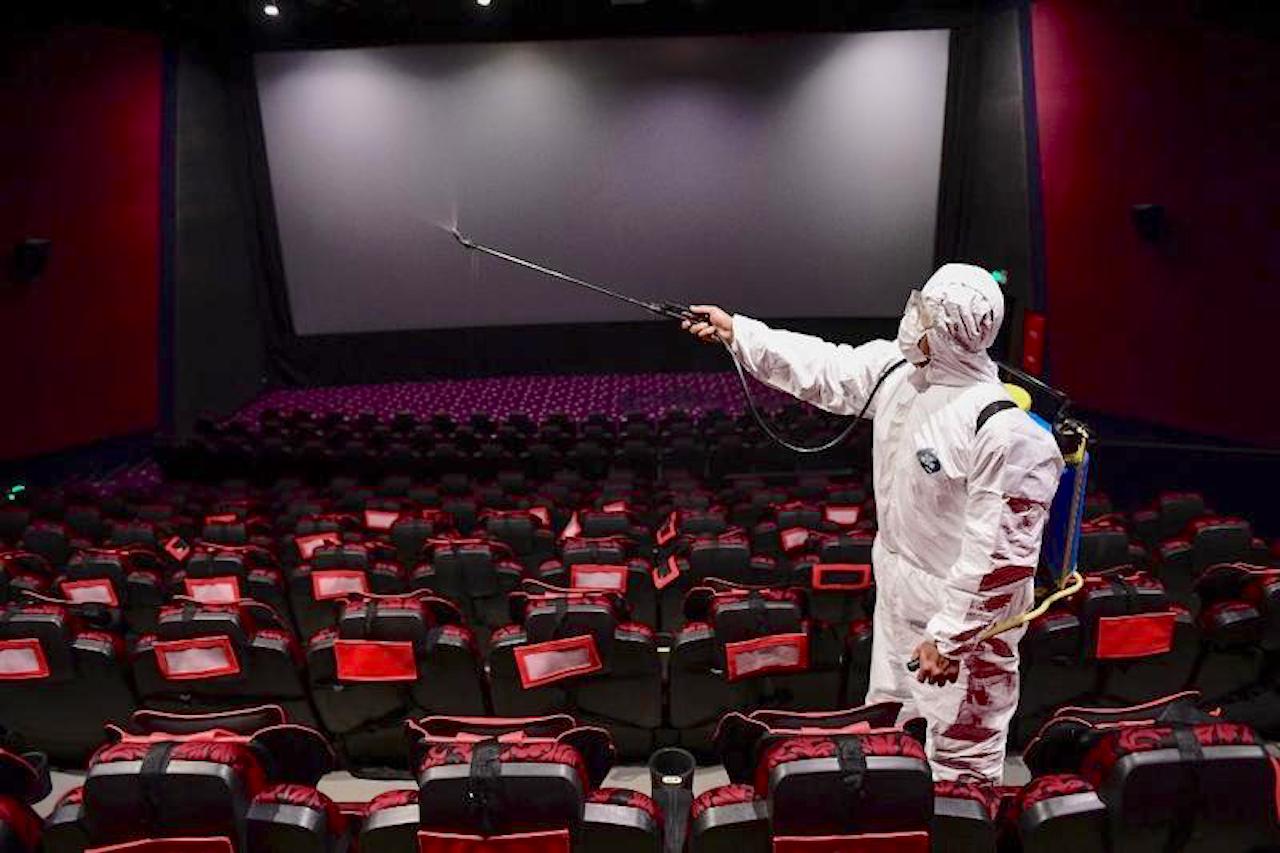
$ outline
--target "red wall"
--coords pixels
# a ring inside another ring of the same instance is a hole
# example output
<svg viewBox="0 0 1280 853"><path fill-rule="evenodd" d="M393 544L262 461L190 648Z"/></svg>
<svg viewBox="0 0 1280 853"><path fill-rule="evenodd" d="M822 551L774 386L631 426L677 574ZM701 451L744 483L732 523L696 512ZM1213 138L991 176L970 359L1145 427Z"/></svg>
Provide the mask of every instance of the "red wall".
<svg viewBox="0 0 1280 853"><path fill-rule="evenodd" d="M162 46L156 36L111 30L65 31L6 51L0 90L0 250L6 266L14 244L25 237L51 237L54 245L46 275L33 285L14 285L0 272L0 331L4 346L4 413L0 420L0 459L13 459L155 428L158 408L157 364L160 233L159 216L162 88Z"/></svg>
<svg viewBox="0 0 1280 853"><path fill-rule="evenodd" d="M1032 7L1032 37L1043 187L1050 357L1053 379L1088 408L1255 443L1280 445L1272 376L1280 330L1280 63L1274 43L1209 27L1192 19L1181 0L1037 0ZM1149 202L1165 204L1172 233L1163 245L1144 244L1130 223L1130 205Z"/></svg>

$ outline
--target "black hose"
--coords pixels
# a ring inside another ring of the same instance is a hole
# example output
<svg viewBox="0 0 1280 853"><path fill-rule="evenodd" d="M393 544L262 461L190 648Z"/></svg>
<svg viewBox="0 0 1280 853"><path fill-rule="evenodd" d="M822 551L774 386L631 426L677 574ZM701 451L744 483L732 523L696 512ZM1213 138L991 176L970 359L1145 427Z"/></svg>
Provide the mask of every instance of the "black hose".
<svg viewBox="0 0 1280 853"><path fill-rule="evenodd" d="M769 438L786 449L799 454L812 454L821 453L834 448L846 441L858 427L877 393L889 375L907 363L907 359L902 359L886 367L877 380L858 414L852 418L849 424L830 440L818 446L806 446L793 443L778 433L766 420L762 412L756 403L750 388L745 371L730 344L719 338L726 349L735 367L749 410L756 422Z"/></svg>

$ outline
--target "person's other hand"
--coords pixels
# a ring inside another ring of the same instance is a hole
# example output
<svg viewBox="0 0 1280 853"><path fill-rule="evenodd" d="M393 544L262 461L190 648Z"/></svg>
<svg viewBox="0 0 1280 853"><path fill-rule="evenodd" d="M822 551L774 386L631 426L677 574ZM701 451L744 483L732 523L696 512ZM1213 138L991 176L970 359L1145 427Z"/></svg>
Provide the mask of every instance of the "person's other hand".
<svg viewBox="0 0 1280 853"><path fill-rule="evenodd" d="M944 657L938 650L934 642L930 640L921 643L915 650L915 656L919 661L919 667L916 674L917 680L939 686L957 681L959 672L960 662Z"/></svg>
<svg viewBox="0 0 1280 853"><path fill-rule="evenodd" d="M715 305L693 305L689 308L695 313L705 315L709 318L709 322L701 321L684 321L681 327L705 342L714 342L717 337L726 344L731 344L733 340L733 319L731 315Z"/></svg>

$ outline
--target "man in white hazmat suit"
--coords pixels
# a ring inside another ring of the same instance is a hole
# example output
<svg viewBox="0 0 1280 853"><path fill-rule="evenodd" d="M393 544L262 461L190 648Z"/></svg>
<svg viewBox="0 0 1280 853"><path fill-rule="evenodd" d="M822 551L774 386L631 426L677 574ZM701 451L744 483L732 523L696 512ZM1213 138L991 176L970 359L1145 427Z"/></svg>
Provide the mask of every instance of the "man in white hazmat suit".
<svg viewBox="0 0 1280 853"><path fill-rule="evenodd" d="M1018 644L1023 628L980 641L983 630L1030 608L1044 524L1064 464L1053 437L1013 405L987 352L1003 321L1004 301L998 285L986 270L966 264L945 264L909 299L896 342L877 340L855 347L770 328L759 321L708 305L692 307L710 320L684 325L704 341L719 337L730 345L744 367L763 382L833 413L858 414L880 381L865 416L873 418L873 474L879 529L872 554L877 589L868 702L897 701L904 707L899 722L921 716L927 721L927 751L935 779L1001 780L1008 726L1018 703ZM907 670L913 657L920 660L918 673Z"/></svg>

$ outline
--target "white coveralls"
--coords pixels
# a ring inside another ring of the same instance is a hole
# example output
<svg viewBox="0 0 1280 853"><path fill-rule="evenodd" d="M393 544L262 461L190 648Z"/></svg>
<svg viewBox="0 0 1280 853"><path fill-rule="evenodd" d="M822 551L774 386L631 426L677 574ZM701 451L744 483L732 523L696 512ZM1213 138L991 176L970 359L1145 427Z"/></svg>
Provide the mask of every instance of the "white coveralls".
<svg viewBox="0 0 1280 853"><path fill-rule="evenodd" d="M1018 644L1024 628L976 643L977 635L988 626L1030 609L1044 523L1064 464L1054 439L1019 409L1004 409L978 428L979 414L991 403L1009 398L987 353L1003 318L1003 295L987 271L965 264L946 264L931 277L920 295L935 321L926 332L931 356L925 366L903 365L888 375L866 411L873 422L873 475L879 527L872 555L877 588L868 702L897 701L904 707L899 722L922 716L927 722L926 748L935 779L1001 780L1008 726L1018 703ZM858 414L882 373L909 353L921 334L907 313L897 343L879 339L857 347L835 345L815 337L774 329L740 314L733 318L733 349L745 368L765 383L833 413ZM919 682L906 667L917 645L931 638L942 655L960 662L958 681L941 687Z"/></svg>

